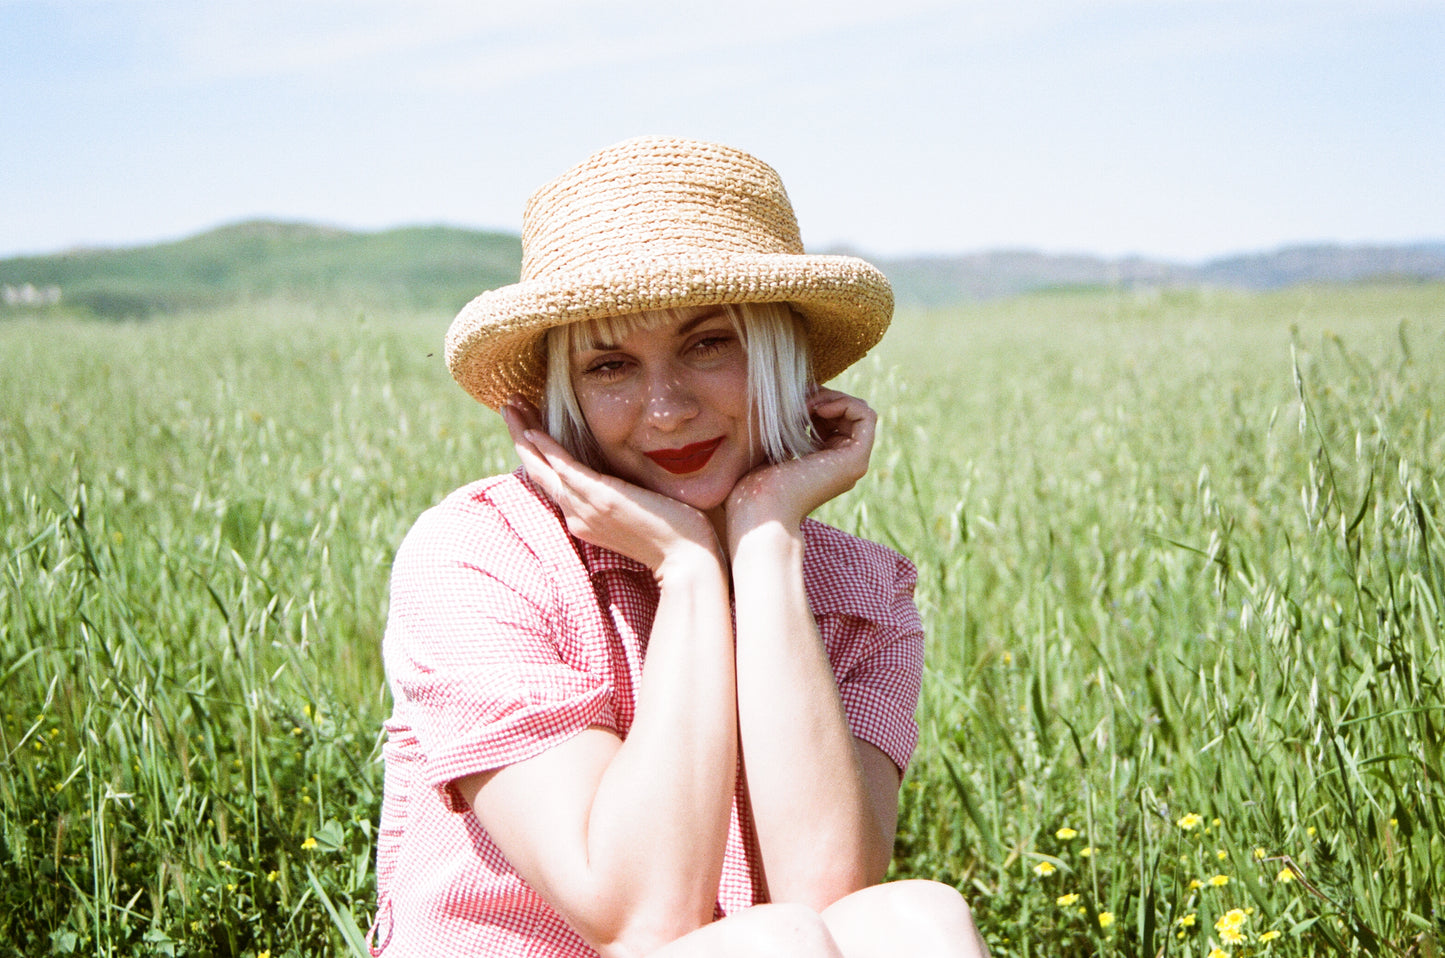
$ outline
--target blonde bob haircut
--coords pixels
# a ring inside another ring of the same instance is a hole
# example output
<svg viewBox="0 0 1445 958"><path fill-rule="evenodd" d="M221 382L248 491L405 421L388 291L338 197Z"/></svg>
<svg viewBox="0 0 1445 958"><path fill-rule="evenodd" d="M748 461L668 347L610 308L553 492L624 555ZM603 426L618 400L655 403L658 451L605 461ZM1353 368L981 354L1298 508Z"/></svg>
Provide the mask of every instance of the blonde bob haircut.
<svg viewBox="0 0 1445 958"><path fill-rule="evenodd" d="M812 389L810 353L801 323L786 302L721 306L746 348L749 403L759 430L762 449L769 462L776 463L804 456L818 447L806 401ZM546 337L547 371L543 410L547 431L574 457L601 472L606 467L576 399L571 377L571 356L602 342L618 342L634 331L666 323L680 315L678 310L665 309L552 327Z"/></svg>

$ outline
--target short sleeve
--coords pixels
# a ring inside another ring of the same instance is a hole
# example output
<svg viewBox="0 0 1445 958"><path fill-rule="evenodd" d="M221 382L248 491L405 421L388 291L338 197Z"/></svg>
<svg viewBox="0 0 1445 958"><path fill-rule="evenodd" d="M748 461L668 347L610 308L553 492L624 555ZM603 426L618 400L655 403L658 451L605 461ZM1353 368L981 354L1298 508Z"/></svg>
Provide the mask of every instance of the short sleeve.
<svg viewBox="0 0 1445 958"><path fill-rule="evenodd" d="M399 715L411 726L421 758L419 773L425 784L442 789L450 807L459 808L459 799L448 785L456 779L528 759L592 726L615 727L611 687L605 677L562 654L562 630L570 627L559 598L557 578L525 543L508 519L482 501L445 503L423 515L402 544L393 568L390 609L384 643L385 664Z"/></svg>
<svg viewBox="0 0 1445 958"><path fill-rule="evenodd" d="M882 749L901 770L906 770L918 742L916 715L924 664L924 633L914 597L917 574L913 564L893 550L820 525L812 529L808 549L818 555L805 574L813 613L833 666L841 700L853 735Z"/></svg>

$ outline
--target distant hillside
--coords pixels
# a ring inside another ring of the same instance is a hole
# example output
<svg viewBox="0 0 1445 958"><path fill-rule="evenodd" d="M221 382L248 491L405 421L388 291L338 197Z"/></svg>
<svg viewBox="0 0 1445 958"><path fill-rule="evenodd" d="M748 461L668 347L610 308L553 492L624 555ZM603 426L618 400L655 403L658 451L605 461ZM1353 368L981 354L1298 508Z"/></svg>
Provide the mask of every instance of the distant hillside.
<svg viewBox="0 0 1445 958"><path fill-rule="evenodd" d="M940 306L966 299L986 299L1057 288L1144 288L1206 286L1251 290L1265 290L1309 283L1348 283L1366 281L1445 281L1445 242L1386 247L1322 245L1291 247L1272 252L1225 257L1194 265L1134 257L1113 259L1081 255L1051 255L1029 251L999 251L962 256L875 260L893 282L900 305Z"/></svg>
<svg viewBox="0 0 1445 958"><path fill-rule="evenodd" d="M73 251L53 255L0 260L0 313L61 308L108 318L135 318L277 296L357 305L362 308L454 311L482 290L515 281L521 262L518 236L445 227L414 227L374 233L351 232L304 224L255 221L228 226L176 242L145 247ZM1049 289L1170 287L1203 285L1259 290L1303 283L1342 283L1372 280L1445 281L1445 242L1387 247L1300 246L1267 253L1225 257L1196 266L1141 258L1122 259L1016 251L875 261L892 280L900 306L938 306Z"/></svg>
<svg viewBox="0 0 1445 958"><path fill-rule="evenodd" d="M520 242L516 236L442 227L412 227L376 233L359 233L301 224L255 221L228 226L173 243L133 248L86 250L0 261L0 285L9 290L7 299L45 301L58 291L60 304L107 318L133 318L277 296L355 302L376 308L409 307L455 310L485 288L514 281L520 266Z"/></svg>

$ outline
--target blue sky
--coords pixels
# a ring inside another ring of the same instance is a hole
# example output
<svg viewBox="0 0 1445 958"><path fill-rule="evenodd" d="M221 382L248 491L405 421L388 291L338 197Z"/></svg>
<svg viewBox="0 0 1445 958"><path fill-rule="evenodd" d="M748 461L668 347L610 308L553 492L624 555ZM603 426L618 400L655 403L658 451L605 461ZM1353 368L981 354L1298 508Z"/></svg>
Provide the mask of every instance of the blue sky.
<svg viewBox="0 0 1445 958"><path fill-rule="evenodd" d="M1300 242L1396 242L1445 238L1445 0L1350 2L1275 0L1008 0L729 0L725 4L676 0L392 0L0 0L0 256L172 239L241 218L270 217L368 229L429 222L517 231L528 193L593 150L638 133L669 133L723 141L757 154L783 173L810 249L850 248L878 255L1012 248L1160 256L1188 260Z"/></svg>

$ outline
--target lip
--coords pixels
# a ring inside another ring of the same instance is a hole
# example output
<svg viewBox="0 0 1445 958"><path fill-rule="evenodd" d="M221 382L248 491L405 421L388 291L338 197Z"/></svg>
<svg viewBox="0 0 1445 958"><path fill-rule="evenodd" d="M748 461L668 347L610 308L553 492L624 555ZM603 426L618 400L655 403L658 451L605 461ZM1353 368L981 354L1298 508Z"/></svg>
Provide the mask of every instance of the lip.
<svg viewBox="0 0 1445 958"><path fill-rule="evenodd" d="M715 438L674 449L657 450L643 453L651 460L668 472L680 475L696 472L706 466L725 438L720 436Z"/></svg>

